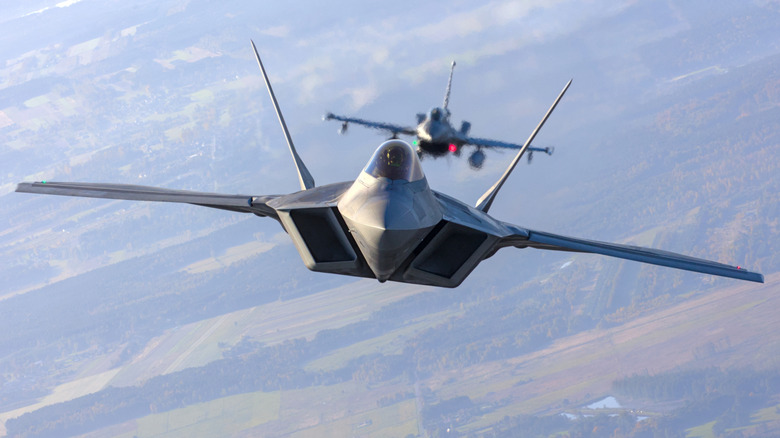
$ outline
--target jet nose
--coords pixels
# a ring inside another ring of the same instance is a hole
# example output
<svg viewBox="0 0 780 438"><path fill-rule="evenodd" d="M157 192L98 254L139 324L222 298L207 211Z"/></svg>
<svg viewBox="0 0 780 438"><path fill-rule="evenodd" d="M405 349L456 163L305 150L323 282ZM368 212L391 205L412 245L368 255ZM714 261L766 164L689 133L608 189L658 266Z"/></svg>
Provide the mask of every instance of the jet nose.
<svg viewBox="0 0 780 438"><path fill-rule="evenodd" d="M419 243L427 232L423 230L384 230L363 225L357 225L353 234L369 266L379 281L383 282L390 278Z"/></svg>
<svg viewBox="0 0 780 438"><path fill-rule="evenodd" d="M435 122L430 120L426 120L417 131L417 135L421 140L435 143L444 141L449 135L449 129L440 122Z"/></svg>
<svg viewBox="0 0 780 438"><path fill-rule="evenodd" d="M367 263L379 281L384 281L390 278L422 240L432 227L421 220L414 211L412 198L401 193L385 192L385 196L371 198L352 214L343 216L351 232Z"/></svg>
<svg viewBox="0 0 780 438"><path fill-rule="evenodd" d="M420 140L429 142L432 141L431 128L431 120L427 120L421 124L417 129L417 136Z"/></svg>
<svg viewBox="0 0 780 438"><path fill-rule="evenodd" d="M429 128L429 135L432 142L440 142L445 140L447 136L448 131L442 123L433 123Z"/></svg>

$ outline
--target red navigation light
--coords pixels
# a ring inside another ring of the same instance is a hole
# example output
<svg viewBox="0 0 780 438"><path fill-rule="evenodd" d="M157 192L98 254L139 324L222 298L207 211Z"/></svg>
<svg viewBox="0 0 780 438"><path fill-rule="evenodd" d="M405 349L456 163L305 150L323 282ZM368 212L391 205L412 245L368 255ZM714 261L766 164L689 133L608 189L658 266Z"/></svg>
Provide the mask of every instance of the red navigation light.
<svg viewBox="0 0 780 438"><path fill-rule="evenodd" d="M450 143L449 146L449 151L454 153L455 152L457 151L457 147L454 143Z"/></svg>

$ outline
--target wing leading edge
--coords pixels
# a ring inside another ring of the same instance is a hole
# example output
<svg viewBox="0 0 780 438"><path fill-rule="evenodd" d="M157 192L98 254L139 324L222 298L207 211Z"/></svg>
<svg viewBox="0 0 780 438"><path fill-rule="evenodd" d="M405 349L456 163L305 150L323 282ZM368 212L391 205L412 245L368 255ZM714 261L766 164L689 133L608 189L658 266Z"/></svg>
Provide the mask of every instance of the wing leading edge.
<svg viewBox="0 0 780 438"><path fill-rule="evenodd" d="M518 150L522 148L522 145L495 140L488 139L482 138L470 137L466 137L465 139L467 143L472 145L493 148L498 148ZM550 153L551 149L530 146L526 149L530 151L539 152Z"/></svg>
<svg viewBox="0 0 780 438"><path fill-rule="evenodd" d="M612 243L575 238L544 232L518 228L514 226L509 227L515 233L501 240L500 246L514 246L520 248L528 247L551 250L592 253L685 270L702 273L763 283L764 279L762 274L750 271L737 267L702 259L682 255L666 251Z"/></svg>
<svg viewBox="0 0 780 438"><path fill-rule="evenodd" d="M349 123L353 123L371 128L387 131L395 135L399 134L412 135L416 134L415 128L385 123L375 122L357 118L346 117L333 114L334 113L327 113L324 117L325 120L335 120Z"/></svg>
<svg viewBox="0 0 780 438"><path fill-rule="evenodd" d="M278 215L274 209L265 204L278 196L269 196L229 195L160 188L146 186L122 184L90 183L34 182L32 183L19 183L16 190L18 192L111 199L183 203L238 212L251 213L261 216L267 216L278 220Z"/></svg>

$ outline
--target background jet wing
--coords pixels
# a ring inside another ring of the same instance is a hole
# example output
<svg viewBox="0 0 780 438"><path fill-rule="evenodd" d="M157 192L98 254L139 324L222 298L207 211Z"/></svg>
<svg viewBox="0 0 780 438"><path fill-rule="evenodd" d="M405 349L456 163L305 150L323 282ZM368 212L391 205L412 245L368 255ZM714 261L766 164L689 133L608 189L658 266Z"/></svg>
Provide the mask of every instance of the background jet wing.
<svg viewBox="0 0 780 438"><path fill-rule="evenodd" d="M494 140L481 138L471 137L465 137L466 143L478 146L494 148L499 148L519 150L523 146L519 144L510 143ZM550 153L548 149L530 146L529 145L528 150L536 152L541 152Z"/></svg>
<svg viewBox="0 0 780 438"><path fill-rule="evenodd" d="M262 216L269 216L277 219L277 212L265 204L278 196L267 196L229 195L151 187L135 185L95 183L74 183L52 182L46 182L19 183L16 190L18 192L71 196L128 200L187 203L202 206L239 212L252 213Z"/></svg>
<svg viewBox="0 0 780 438"><path fill-rule="evenodd" d="M363 119L346 117L329 113L324 116L324 120L336 120L349 123L353 123L376 129L387 131L395 135L395 134L416 135L416 130L412 127L406 127L398 125L368 121Z"/></svg>
<svg viewBox="0 0 780 438"><path fill-rule="evenodd" d="M499 244L501 246L514 246L520 248L529 247L541 249L593 253L696 272L763 283L763 275L737 267L660 250L626 245L574 238L545 232L523 229L506 224L514 233L503 238Z"/></svg>

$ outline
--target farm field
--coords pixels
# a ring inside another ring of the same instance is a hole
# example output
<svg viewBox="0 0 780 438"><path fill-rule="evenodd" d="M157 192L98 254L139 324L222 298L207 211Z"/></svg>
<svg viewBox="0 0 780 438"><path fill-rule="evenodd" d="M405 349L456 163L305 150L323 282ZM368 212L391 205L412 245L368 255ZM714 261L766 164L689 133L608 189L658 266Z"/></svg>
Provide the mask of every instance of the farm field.
<svg viewBox="0 0 780 438"><path fill-rule="evenodd" d="M587 404L610 394L612 381L631 374L658 373L678 368L699 368L724 363L730 366L745 366L758 356L769 368L780 366L780 339L773 336L756 337L755 332L780 333L780 323L774 310L780 306L780 272L767 276L765 284L759 287L741 284L698 295L683 303L642 316L628 323L606 329L595 329L560 339L547 348L532 353L440 374L414 383L402 378L375 385L367 385L352 381L339 384L267 393L251 393L258 397L278 397L278 412L263 412L269 419L242 430L260 435L305 437L314 436L337 436L354 431L361 425L361 436L379 437L404 436L409 433L416 434L421 419L415 405L421 402L415 386L429 388L439 401L465 395L477 403L494 407L470 423L457 427L463 433L482 431L506 416L525 414L545 415L563 411L577 413ZM340 350L311 363L309 367L332 367L366 353L366 348L388 348L405 337L413 324ZM205 430L212 430L222 422L211 411L236 398L229 397L204 404L198 425ZM404 392L417 393L415 397L385 406L378 406L375 401ZM657 415L667 408L660 406L642 406L623 401L624 406L643 411L648 415ZM772 407L754 413L755 424L777 420ZM149 436L187 436L172 429ZM691 436L706 436L705 426L690 430ZM432 314L419 320L434 324L442 315ZM104 434L97 432L85 435L91 437L111 436L113 429L106 429ZM159 414L137 422L159 422ZM268 405L256 405L255 409L269 409Z"/></svg>

